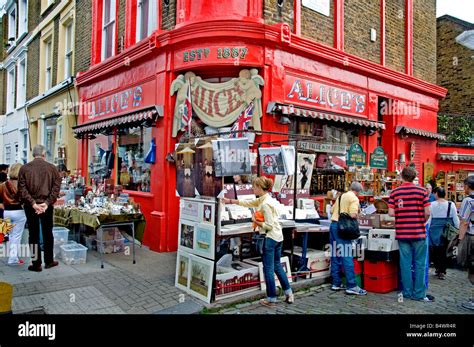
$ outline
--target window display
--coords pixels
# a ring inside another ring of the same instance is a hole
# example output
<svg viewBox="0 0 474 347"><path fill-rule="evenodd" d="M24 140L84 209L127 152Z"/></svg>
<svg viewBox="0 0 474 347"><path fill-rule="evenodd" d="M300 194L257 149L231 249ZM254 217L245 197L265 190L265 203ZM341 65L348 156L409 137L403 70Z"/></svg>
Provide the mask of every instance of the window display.
<svg viewBox="0 0 474 347"><path fill-rule="evenodd" d="M113 135L103 135L101 134L96 136L96 138L89 140L89 174L91 181L92 186L92 179L95 182L101 182L105 179L110 178L111 172L113 168L113 156Z"/></svg>
<svg viewBox="0 0 474 347"><path fill-rule="evenodd" d="M125 129L126 134L118 134L118 164L119 172L117 173L118 177L118 181L125 189L130 190L146 192L150 192L150 179L151 173L150 164L145 163L145 155L149 152L152 141L152 133L151 128L146 128L141 127L137 128L133 128Z"/></svg>

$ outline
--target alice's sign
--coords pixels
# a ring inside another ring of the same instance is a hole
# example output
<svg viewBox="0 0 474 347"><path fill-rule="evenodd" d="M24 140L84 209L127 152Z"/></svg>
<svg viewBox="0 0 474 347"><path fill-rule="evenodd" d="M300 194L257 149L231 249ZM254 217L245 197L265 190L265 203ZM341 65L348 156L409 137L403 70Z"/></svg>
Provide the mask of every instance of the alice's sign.
<svg viewBox="0 0 474 347"><path fill-rule="evenodd" d="M332 111L338 111L353 114L358 116L367 115L367 95L359 92L331 85L315 80L310 80L287 74L285 77L285 95L288 102L301 104L307 106L319 108Z"/></svg>
<svg viewBox="0 0 474 347"><path fill-rule="evenodd" d="M362 166L366 165L366 154L363 150L362 146L357 143L355 143L350 146L348 153L347 151L347 165L352 166Z"/></svg>
<svg viewBox="0 0 474 347"><path fill-rule="evenodd" d="M387 156L383 148L381 147L377 147L370 155L370 167L378 169L387 169Z"/></svg>
<svg viewBox="0 0 474 347"><path fill-rule="evenodd" d="M143 97L143 90L142 86L136 86L136 87L125 90L119 92L96 100L91 103L90 108L91 106L90 112L88 118L93 119L119 113L125 112L130 109L139 107L141 105Z"/></svg>
<svg viewBox="0 0 474 347"><path fill-rule="evenodd" d="M257 69L244 69L239 72L239 77L223 83L211 83L204 81L193 73L188 71L185 75L180 75L172 82L171 89L171 95L177 94L175 106L172 137L176 137L181 127L181 121L184 111L188 88L191 87L191 101L193 114L197 115L204 123L212 127L218 128L233 124L249 104L253 102L254 106L252 120L250 125L256 130L261 130L261 126L260 119L262 115L261 99L262 95L260 88L264 83L263 78L258 75Z"/></svg>

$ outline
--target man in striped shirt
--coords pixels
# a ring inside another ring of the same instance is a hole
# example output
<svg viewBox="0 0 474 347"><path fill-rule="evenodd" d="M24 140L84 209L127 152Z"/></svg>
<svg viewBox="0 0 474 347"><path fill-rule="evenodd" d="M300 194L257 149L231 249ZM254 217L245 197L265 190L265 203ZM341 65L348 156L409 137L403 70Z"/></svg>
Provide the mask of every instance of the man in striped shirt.
<svg viewBox="0 0 474 347"><path fill-rule="evenodd" d="M389 200L389 215L395 217L396 238L399 244L400 258L400 266L401 278L403 289L403 296L414 300L425 301L433 301L434 297L426 295L425 276L426 259L427 249L425 224L430 215L430 205L428 193L425 188L417 186L413 183L417 175L416 171L411 167L405 167L401 174L403 182L401 186L392 191ZM412 265L413 263L415 274L414 279L412 273Z"/></svg>

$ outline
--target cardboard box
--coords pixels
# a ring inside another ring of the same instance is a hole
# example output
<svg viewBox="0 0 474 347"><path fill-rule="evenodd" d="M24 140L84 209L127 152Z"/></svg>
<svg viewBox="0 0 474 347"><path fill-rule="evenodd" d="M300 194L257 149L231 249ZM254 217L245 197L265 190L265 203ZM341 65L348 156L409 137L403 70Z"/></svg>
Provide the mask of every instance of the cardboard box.
<svg viewBox="0 0 474 347"><path fill-rule="evenodd" d="M318 272L325 271L329 270L330 266L330 254L323 251L311 249L307 249L306 257L307 261L306 260L306 265L310 270L312 272ZM298 268L301 266L302 249L300 247L294 246L293 260L292 264L294 269L299 270ZM286 251L285 254L290 255L292 254L288 251Z"/></svg>
<svg viewBox="0 0 474 347"><path fill-rule="evenodd" d="M378 214L371 214L367 215L363 215L359 217L359 225L362 226L372 227L376 228L380 228L380 215Z"/></svg>
<svg viewBox="0 0 474 347"><path fill-rule="evenodd" d="M242 262L232 262L237 265L242 268L239 271L231 267L216 266L216 300L242 294L259 289L260 285L259 270L258 266L252 265Z"/></svg>
<svg viewBox="0 0 474 347"><path fill-rule="evenodd" d="M381 214L380 217L380 228L386 228L391 229L395 228L395 217L392 217L387 214Z"/></svg>
<svg viewBox="0 0 474 347"><path fill-rule="evenodd" d="M368 244L368 251L377 251L388 252L400 249L399 248L398 242L395 238L395 229L374 229L369 231Z"/></svg>

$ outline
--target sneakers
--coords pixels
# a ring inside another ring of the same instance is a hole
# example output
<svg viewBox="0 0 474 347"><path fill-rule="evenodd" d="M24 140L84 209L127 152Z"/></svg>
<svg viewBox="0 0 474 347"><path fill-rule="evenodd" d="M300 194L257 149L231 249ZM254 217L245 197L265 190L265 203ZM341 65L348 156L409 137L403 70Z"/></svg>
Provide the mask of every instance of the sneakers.
<svg viewBox="0 0 474 347"><path fill-rule="evenodd" d="M474 310L474 303L471 299L470 301L462 303L461 305L462 307L470 310Z"/></svg>
<svg viewBox="0 0 474 347"><path fill-rule="evenodd" d="M336 285L332 285L331 288L332 291L338 291L346 289L345 285L342 284L338 286Z"/></svg>
<svg viewBox="0 0 474 347"><path fill-rule="evenodd" d="M276 302L270 301L266 299L262 299L261 301L260 299L260 304L264 306L270 307L274 307L276 306Z"/></svg>
<svg viewBox="0 0 474 347"><path fill-rule="evenodd" d="M285 302L289 304L293 304L294 302L294 294L292 293L288 295L287 294L285 301Z"/></svg>
<svg viewBox="0 0 474 347"><path fill-rule="evenodd" d="M42 271L42 267L41 266L37 267L33 265L29 265L31 266L28 266L28 270L31 271L36 272L40 272Z"/></svg>
<svg viewBox="0 0 474 347"><path fill-rule="evenodd" d="M357 287L346 289L346 294L353 295L367 295L367 291L357 286Z"/></svg>
<svg viewBox="0 0 474 347"><path fill-rule="evenodd" d="M25 261L20 259L19 261L11 263L8 263L9 266L15 266L22 265L26 262Z"/></svg>
<svg viewBox="0 0 474 347"><path fill-rule="evenodd" d="M439 278L437 279L444 280L446 279L446 274L442 273L438 273L437 277Z"/></svg>
<svg viewBox="0 0 474 347"><path fill-rule="evenodd" d="M59 265L59 262L57 261L52 261L54 262L45 265L45 268L48 269Z"/></svg>
<svg viewBox="0 0 474 347"><path fill-rule="evenodd" d="M415 301L428 302L434 302L435 300L434 296L427 294L424 298L418 299L414 299Z"/></svg>

